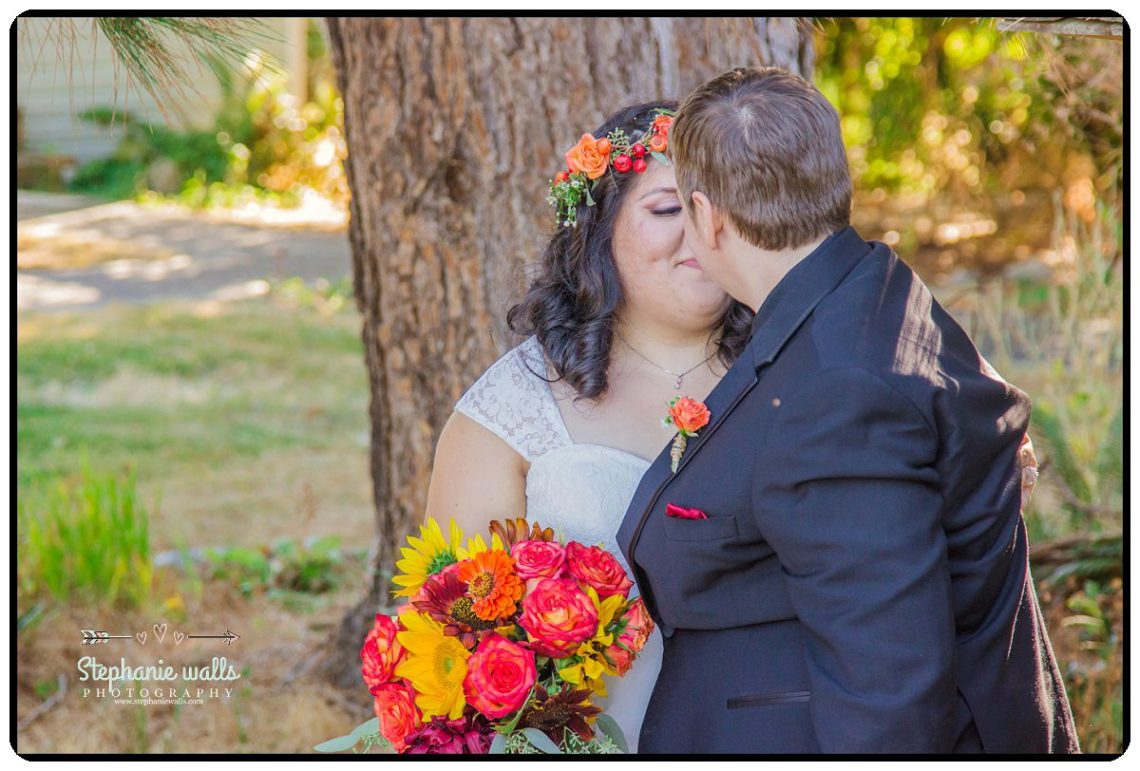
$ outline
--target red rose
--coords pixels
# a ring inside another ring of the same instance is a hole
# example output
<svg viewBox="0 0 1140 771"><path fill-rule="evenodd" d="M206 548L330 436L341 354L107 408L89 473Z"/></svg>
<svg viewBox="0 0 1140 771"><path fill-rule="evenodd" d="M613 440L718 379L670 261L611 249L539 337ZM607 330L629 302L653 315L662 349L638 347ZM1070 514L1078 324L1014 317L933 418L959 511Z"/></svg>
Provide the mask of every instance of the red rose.
<svg viewBox="0 0 1140 771"><path fill-rule="evenodd" d="M561 545L555 542L525 540L515 543L511 548L511 554L515 561L517 574L524 580L534 578L554 578L563 575L566 558L565 551Z"/></svg>
<svg viewBox="0 0 1140 771"><path fill-rule="evenodd" d="M466 702L488 718L501 718L519 709L529 694L537 676L534 652L495 633L491 633L480 642L478 647L467 661L468 668L463 685Z"/></svg>
<svg viewBox="0 0 1140 771"><path fill-rule="evenodd" d="M407 747L406 738L417 730L422 720L421 713L414 701L414 692L403 683L387 683L374 687L371 691L374 697L374 710L378 718L381 735L391 743L397 752L403 752Z"/></svg>
<svg viewBox="0 0 1140 771"><path fill-rule="evenodd" d="M613 555L604 549L593 546L587 547L572 540L566 546L567 569L570 575L594 588L602 600L617 593L626 598L633 583L626 574L625 570Z"/></svg>
<svg viewBox="0 0 1140 771"><path fill-rule="evenodd" d="M604 652L614 666L618 676L625 676L636 657L643 649L654 628L654 624L647 611L642 599L637 597L623 615L621 621L623 628L616 641Z"/></svg>
<svg viewBox="0 0 1140 771"><path fill-rule="evenodd" d="M579 586L577 581L568 578L540 579L523 601L523 613L518 622L527 631L531 649L540 654L556 658L562 658L574 652L580 644L595 633L598 619L597 610L592 600Z"/></svg>
<svg viewBox="0 0 1140 771"><path fill-rule="evenodd" d="M373 627L368 634L360 653L362 664L362 676L369 688L391 681L394 676L394 670L404 655L404 650L396 638L397 626L390 616L377 613Z"/></svg>

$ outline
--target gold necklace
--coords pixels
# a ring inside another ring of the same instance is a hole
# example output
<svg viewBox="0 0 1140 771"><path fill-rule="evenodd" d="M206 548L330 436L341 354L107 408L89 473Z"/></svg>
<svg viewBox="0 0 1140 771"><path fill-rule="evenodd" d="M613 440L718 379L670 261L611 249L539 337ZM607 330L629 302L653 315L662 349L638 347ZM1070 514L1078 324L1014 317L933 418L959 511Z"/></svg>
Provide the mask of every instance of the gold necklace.
<svg viewBox="0 0 1140 771"><path fill-rule="evenodd" d="M620 340L633 352L638 356L655 367L675 377L674 386L675 390L680 390L682 383L684 377L709 361L718 353L715 351L699 363L681 373L674 372L658 364L638 350L615 329L615 333Z"/></svg>

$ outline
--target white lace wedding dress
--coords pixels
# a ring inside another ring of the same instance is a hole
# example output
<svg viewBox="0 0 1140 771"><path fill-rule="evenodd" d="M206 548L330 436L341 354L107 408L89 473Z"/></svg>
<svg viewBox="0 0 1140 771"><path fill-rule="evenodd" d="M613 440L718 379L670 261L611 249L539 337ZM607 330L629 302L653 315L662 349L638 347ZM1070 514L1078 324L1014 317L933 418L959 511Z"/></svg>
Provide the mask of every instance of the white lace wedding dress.
<svg viewBox="0 0 1140 771"><path fill-rule="evenodd" d="M561 541L575 540L587 545L600 545L614 554L633 577L616 542L616 534L632 497L650 461L617 448L596 444L574 443L568 432L548 382L540 377L548 371L540 344L533 336L495 362L460 399L455 409L500 436L531 464L526 479L527 518L553 528ZM606 686L610 696L598 702L620 725L631 751L635 753L642 720L661 665L662 643L660 632L655 629L642 653L624 678L610 678Z"/></svg>

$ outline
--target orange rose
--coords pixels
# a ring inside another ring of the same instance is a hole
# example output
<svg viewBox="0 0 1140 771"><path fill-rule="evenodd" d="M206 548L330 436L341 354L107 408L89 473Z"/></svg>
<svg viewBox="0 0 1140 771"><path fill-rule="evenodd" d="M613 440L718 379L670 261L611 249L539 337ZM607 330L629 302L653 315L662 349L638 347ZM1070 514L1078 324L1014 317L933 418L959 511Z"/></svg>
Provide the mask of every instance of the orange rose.
<svg viewBox="0 0 1140 771"><path fill-rule="evenodd" d="M463 683L464 692L467 702L479 712L489 718L500 718L512 713L521 707L529 695L537 675L534 652L495 633L491 633L481 641L477 649L468 659L468 670Z"/></svg>
<svg viewBox="0 0 1140 771"><path fill-rule="evenodd" d="M379 720L380 734L391 743L397 752L402 752L407 748L406 738L418 729L422 719L421 713L414 701L414 694L411 688L402 683L388 683L371 688L374 699L374 710Z"/></svg>
<svg viewBox="0 0 1140 771"><path fill-rule="evenodd" d="M709 411L703 402L695 400L690 397L685 396L674 400L669 407L669 415L674 426L684 435L692 435L709 423L710 415Z"/></svg>
<svg viewBox="0 0 1140 771"><path fill-rule="evenodd" d="M597 609L587 593L580 588L577 581L567 578L544 578L539 581L523 601L523 613L518 623L528 632L530 648L537 653L554 658L565 657L572 654L580 644L591 637L596 630L598 619Z"/></svg>
<svg viewBox="0 0 1140 771"><path fill-rule="evenodd" d="M664 135L655 134L648 140L648 147L651 152L664 153L667 148L667 139Z"/></svg>
<svg viewBox="0 0 1140 771"><path fill-rule="evenodd" d="M575 541L570 541L565 548L567 568L573 577L595 589L601 600L616 594L626 597L633 585L622 566L614 556L604 549L594 546L585 546Z"/></svg>
<svg viewBox="0 0 1140 771"><path fill-rule="evenodd" d="M376 614L374 625L367 636L360 654L362 662L362 675L365 682L370 688L393 680L395 668L404 656L404 649L396 638L398 629L396 623L388 615Z"/></svg>
<svg viewBox="0 0 1140 771"><path fill-rule="evenodd" d="M660 114L655 117L651 127L653 132L663 137L667 138L670 129L673 121L673 117L664 114Z"/></svg>
<svg viewBox="0 0 1140 771"><path fill-rule="evenodd" d="M581 172L586 174L589 179L597 179L603 175L609 163L609 141L604 138L600 140L596 139L590 134L584 134L576 145L564 154L565 161L571 172Z"/></svg>
<svg viewBox="0 0 1140 771"><path fill-rule="evenodd" d="M648 613L642 600L638 596L623 615L621 623L625 625L615 642L606 651L606 655L614 665L618 676L624 676L629 669L637 655L641 652L654 628L654 624Z"/></svg>

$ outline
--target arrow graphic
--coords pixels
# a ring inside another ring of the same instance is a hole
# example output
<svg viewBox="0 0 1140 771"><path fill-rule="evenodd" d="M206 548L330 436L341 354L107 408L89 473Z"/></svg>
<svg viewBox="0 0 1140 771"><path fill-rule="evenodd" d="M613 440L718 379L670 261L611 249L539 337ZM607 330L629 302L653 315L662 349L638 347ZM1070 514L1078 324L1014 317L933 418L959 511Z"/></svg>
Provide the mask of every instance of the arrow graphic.
<svg viewBox="0 0 1140 771"><path fill-rule="evenodd" d="M93 645L106 644L113 639L131 639L133 635L110 635L107 631L86 629L81 630L83 638L81 644L85 645L89 644Z"/></svg>
<svg viewBox="0 0 1140 771"><path fill-rule="evenodd" d="M232 641L240 638L240 636L227 629L224 634L216 635L195 635L189 634L185 636L188 638L211 639L224 639L226 645L230 645Z"/></svg>

